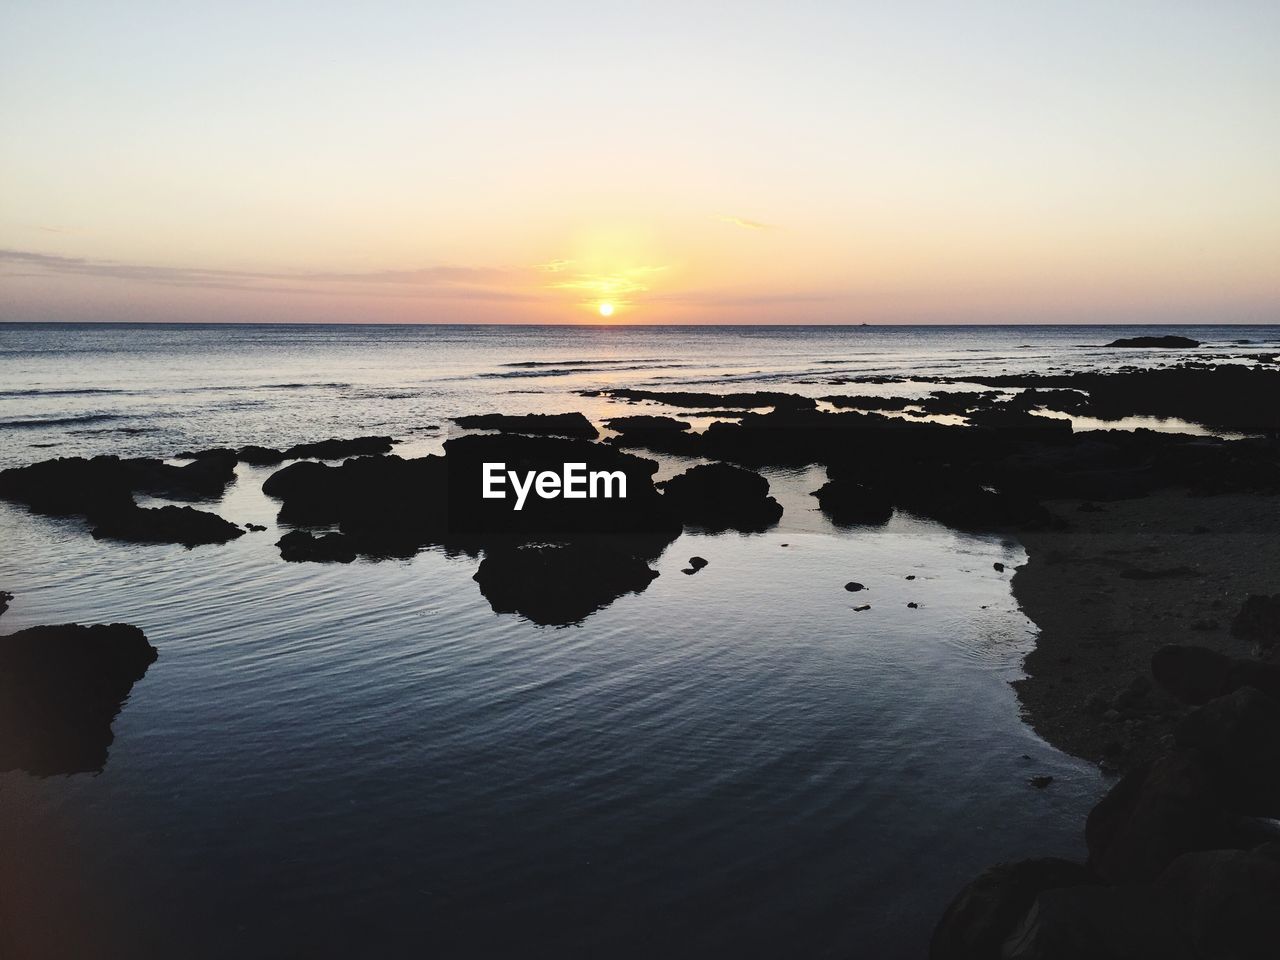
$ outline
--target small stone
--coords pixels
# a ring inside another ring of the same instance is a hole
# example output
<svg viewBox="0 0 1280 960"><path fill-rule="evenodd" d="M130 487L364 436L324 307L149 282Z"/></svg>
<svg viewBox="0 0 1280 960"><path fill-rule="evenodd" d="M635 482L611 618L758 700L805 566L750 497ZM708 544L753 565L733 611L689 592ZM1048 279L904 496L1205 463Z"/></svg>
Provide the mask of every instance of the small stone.
<svg viewBox="0 0 1280 960"><path fill-rule="evenodd" d="M854 612L860 612L865 611L871 609L871 604L862 604L857 606L853 607Z"/></svg>
<svg viewBox="0 0 1280 960"><path fill-rule="evenodd" d="M1006 566L1001 562L994 562L993 565L993 569L997 572L1004 572Z"/></svg>
<svg viewBox="0 0 1280 960"><path fill-rule="evenodd" d="M1038 789L1043 789L1047 787L1054 781L1054 777L1049 775L1038 775L1030 778L1028 782L1032 786Z"/></svg>
<svg viewBox="0 0 1280 960"><path fill-rule="evenodd" d="M908 602L906 606L911 609L918 609L919 605L918 603L913 601L914 602Z"/></svg>
<svg viewBox="0 0 1280 960"><path fill-rule="evenodd" d="M700 556L692 556L688 562L690 567L696 571L708 565L708 561Z"/></svg>
<svg viewBox="0 0 1280 960"><path fill-rule="evenodd" d="M853 581L849 581L845 586L846 591L853 592L863 591L866 587L861 583Z"/></svg>
<svg viewBox="0 0 1280 960"><path fill-rule="evenodd" d="M904 578L907 580L914 580L916 579L916 575L908 575Z"/></svg>

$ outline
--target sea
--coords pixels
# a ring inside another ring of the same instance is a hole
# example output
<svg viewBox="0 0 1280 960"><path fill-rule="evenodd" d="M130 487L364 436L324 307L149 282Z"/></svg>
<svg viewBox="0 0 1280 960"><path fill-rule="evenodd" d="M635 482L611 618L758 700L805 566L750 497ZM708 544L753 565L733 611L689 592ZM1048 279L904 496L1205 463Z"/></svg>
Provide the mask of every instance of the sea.
<svg viewBox="0 0 1280 960"><path fill-rule="evenodd" d="M101 772L39 778L18 769L0 773L0 942L22 957L924 957L931 927L962 884L993 862L1030 856L1083 857L1083 817L1110 783L1096 768L1056 751L1029 728L1011 686L1038 632L1011 596L1010 577L1026 555L1015 538L966 534L901 512L883 527L836 529L815 508L821 468L764 470L786 512L777 528L758 534L685 532L655 561L660 577L575 624L553 628L492 610L472 579L478 560L427 548L413 558L339 565L282 562L275 504L260 488L274 468L242 465L223 499L200 507L269 529L217 547L95 542L79 520L42 517L0 502L0 588L15 594L0 633L39 624L121 622L139 625L160 653L114 720L114 742ZM581 411L599 425L610 416L680 410L580 393L614 388L919 395L940 387L911 377L1114 369L1200 358L1243 363L1280 347L1280 327L919 326L751 327L63 324L0 324L0 468L73 454L172 457L183 450L387 434L404 457L439 452L457 414ZM1201 348L1155 352L1106 348L1115 337L1163 333L1203 340ZM1111 426L1206 432L1200 425L1145 418ZM667 477L692 461L655 455ZM695 577L681 573L692 554L710 561Z"/></svg>

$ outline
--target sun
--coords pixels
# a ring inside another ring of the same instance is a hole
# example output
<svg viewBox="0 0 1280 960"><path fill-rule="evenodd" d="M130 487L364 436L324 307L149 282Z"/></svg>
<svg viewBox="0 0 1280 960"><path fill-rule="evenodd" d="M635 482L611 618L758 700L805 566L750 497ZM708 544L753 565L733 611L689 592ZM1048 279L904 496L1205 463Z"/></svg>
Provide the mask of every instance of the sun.
<svg viewBox="0 0 1280 960"><path fill-rule="evenodd" d="M601 302L598 306L598 311L601 316L606 318L612 316L614 312L614 307L612 303L606 302Z"/></svg>

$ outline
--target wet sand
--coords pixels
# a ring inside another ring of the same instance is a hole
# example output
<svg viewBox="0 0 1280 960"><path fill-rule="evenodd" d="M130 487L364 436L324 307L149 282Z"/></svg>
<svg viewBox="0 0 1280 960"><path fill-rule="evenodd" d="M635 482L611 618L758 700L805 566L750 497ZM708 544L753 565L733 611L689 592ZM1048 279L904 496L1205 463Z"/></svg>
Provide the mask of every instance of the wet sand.
<svg viewBox="0 0 1280 960"><path fill-rule="evenodd" d="M1096 505L1096 512L1080 510L1081 501L1053 501L1047 506L1070 525L1065 531L1029 531L1019 534L1030 559L1013 577L1014 596L1040 630L1035 650L1025 659L1027 678L1015 684L1029 722L1048 742L1069 753L1123 770L1158 753L1186 708L1154 687L1138 698L1124 692L1137 678L1150 679L1150 656L1164 644L1198 645L1240 657L1251 656L1250 644L1230 634L1231 623L1248 594L1271 594L1280 590L1280 504L1272 497L1252 495L1192 496L1178 490Z"/></svg>

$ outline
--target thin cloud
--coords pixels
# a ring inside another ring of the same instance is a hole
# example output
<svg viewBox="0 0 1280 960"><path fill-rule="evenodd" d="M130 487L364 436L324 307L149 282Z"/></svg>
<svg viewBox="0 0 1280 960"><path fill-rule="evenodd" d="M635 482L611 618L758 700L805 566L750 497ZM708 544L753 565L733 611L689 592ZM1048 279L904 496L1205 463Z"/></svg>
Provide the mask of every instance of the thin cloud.
<svg viewBox="0 0 1280 960"><path fill-rule="evenodd" d="M377 292L388 295L463 299L522 300L528 296L510 288L520 279L519 273L500 268L445 265L412 269L353 272L323 271L297 272L276 272L163 266L76 257L68 257L15 250L0 250L0 264L29 269L25 272L7 271L8 275L32 276L31 267L44 274L90 276L186 287L253 290L266 292L315 293L317 287L333 284L360 285L389 288Z"/></svg>
<svg viewBox="0 0 1280 960"><path fill-rule="evenodd" d="M728 216L723 215L715 217L718 221L732 225L744 229L758 231L776 229L775 225L749 219L733 216Z"/></svg>

